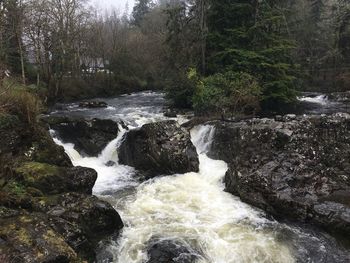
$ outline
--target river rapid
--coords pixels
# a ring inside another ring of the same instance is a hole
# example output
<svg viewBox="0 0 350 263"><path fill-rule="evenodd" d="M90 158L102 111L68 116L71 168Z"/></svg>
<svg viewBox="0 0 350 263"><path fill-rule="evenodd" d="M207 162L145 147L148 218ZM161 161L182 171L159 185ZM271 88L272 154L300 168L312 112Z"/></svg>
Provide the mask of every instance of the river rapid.
<svg viewBox="0 0 350 263"><path fill-rule="evenodd" d="M211 125L202 125L191 129L191 139L199 154L200 172L164 176L144 182L138 180L138 172L132 167L118 164L118 146L127 130L120 126L121 132L107 146L98 157L81 156L74 148L74 144L64 143L52 133L56 143L63 146L75 166L91 167L97 171L98 177L92 194L111 203L120 214L125 226L117 238L111 238L102 243L97 262L140 263L147 262L148 257L147 250L152 242L164 240L182 244L196 258L195 263L237 263L264 262L268 263L315 262L349 262L349 254L338 246L333 238L322 232L313 228L276 221L263 212L244 203L238 198L224 191L223 179L228 166L224 161L210 159L206 154L210 149L215 130ZM51 113L52 115L110 119L117 121L122 120L131 130L140 127L144 124L168 119L163 114L165 101L162 93L142 92L105 100L109 106L103 109L80 109L77 104L69 104ZM175 119L182 124L188 116L180 116ZM183 260L180 254L177 262L190 262ZM112 160L114 165L108 165Z"/></svg>

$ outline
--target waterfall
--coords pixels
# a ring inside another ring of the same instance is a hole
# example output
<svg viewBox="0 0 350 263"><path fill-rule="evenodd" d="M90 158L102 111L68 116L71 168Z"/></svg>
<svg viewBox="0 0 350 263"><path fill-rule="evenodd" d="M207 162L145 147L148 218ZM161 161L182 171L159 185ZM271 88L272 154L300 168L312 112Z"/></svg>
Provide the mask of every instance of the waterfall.
<svg viewBox="0 0 350 263"><path fill-rule="evenodd" d="M111 203L121 215L125 225L118 239L112 239L108 246L104 247L109 256L113 254L113 263L142 263L147 261L147 246L152 238L178 241L188 247L190 251L199 255L197 263L265 263L314 262L329 262L329 255L340 253L333 248L333 240L328 240L322 233L318 235L313 231L307 231L303 228L293 227L266 218L263 212L244 203L238 198L224 191L223 179L228 168L224 161L210 159L207 154L210 149L215 133L215 127L210 125L201 125L191 129L191 139L197 150L200 164L198 173L193 172L160 177L141 183L137 179L137 172L134 168L118 164L118 147L127 131L120 127L120 131L114 140L109 143L98 157L83 157L74 149L74 145L60 141L51 130L51 133L56 143L63 146L74 165L93 168L97 171L98 177L92 192ZM129 128L136 128L146 123L165 120L162 112L163 98L157 94L147 92L111 99L107 102L114 108L104 109L87 109L81 110L77 107L70 109L69 114L90 118L100 117L116 120L122 119ZM178 116L177 120L182 123L186 117ZM98 262L106 262L103 254ZM319 97L314 100L321 101L325 98Z"/></svg>
<svg viewBox="0 0 350 263"><path fill-rule="evenodd" d="M119 132L116 138L109 143L98 157L82 157L74 148L74 144L68 143L63 143L59 138L55 137L55 132L51 131L54 140L58 145L63 146L66 152L72 161L74 166L81 166L91 168L97 171L98 177L93 190L93 194L99 195L112 194L128 187L134 187L138 184L134 178L135 171L132 167L120 165L118 163L118 156L117 149L121 142L126 131L120 124L119 127ZM108 164L111 160L113 164Z"/></svg>
<svg viewBox="0 0 350 263"><path fill-rule="evenodd" d="M135 198L128 200L123 210L119 210L126 225L118 242L110 246L109 250L114 254L118 263L141 263L147 260L147 242L153 237L158 237L178 240L204 255L198 261L202 263L259 262L295 262L288 247L278 242L273 231L264 230L264 224L278 224L264 218L262 213L243 203L237 198L223 191L222 180L227 169L227 163L210 159L205 154L210 147L215 130L212 126L206 125L194 128L191 132L191 136L199 154L200 166L200 173L189 173L157 178L139 185Z"/></svg>
<svg viewBox="0 0 350 263"><path fill-rule="evenodd" d="M202 125L196 127L191 130L191 139L197 150L198 154L205 153L207 153L210 149L211 144L214 136L215 130L214 126L210 125Z"/></svg>

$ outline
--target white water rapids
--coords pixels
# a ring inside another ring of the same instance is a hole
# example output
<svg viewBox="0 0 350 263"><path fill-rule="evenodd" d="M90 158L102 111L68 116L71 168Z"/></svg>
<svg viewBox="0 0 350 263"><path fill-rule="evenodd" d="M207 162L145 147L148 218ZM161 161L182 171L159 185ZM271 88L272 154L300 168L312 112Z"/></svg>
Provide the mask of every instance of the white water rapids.
<svg viewBox="0 0 350 263"><path fill-rule="evenodd" d="M125 226L117 240L111 240L106 250L113 256L113 262L122 263L142 263L147 261L147 248L151 239L156 238L180 241L193 251L198 254L198 263L258 263L321 262L329 261L315 261L311 257L320 258L321 253L327 253L321 239L272 220L266 218L264 213L240 201L240 199L224 191L223 179L228 166L224 161L210 159L206 154L210 147L215 131L211 125L197 126L191 132L191 137L199 155L200 165L200 172L172 175L156 178L140 184L136 178L137 172L134 168L118 164L118 156L117 149L126 131L120 127L122 131L102 152L99 157L82 157L74 148L74 144L64 143L55 137L55 142L63 146L71 159L74 165L94 168L98 173L98 178L92 192L111 203L120 214ZM131 120L125 120L131 129L148 122L162 120L158 112L151 114L147 112L149 119L142 115L133 115ZM310 243L309 240L317 244L310 253L301 243ZM281 238L281 229L287 232L288 238ZM105 164L112 160L115 164L109 167ZM98 262L110 262L107 258Z"/></svg>

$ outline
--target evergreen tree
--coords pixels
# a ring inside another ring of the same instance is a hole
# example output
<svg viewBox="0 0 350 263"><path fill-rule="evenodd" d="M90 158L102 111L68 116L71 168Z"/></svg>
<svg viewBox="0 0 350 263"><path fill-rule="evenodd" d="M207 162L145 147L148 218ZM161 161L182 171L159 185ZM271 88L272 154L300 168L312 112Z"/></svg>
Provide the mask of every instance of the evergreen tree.
<svg viewBox="0 0 350 263"><path fill-rule="evenodd" d="M167 18L167 38L166 42L167 48L167 55L166 59L167 63L167 92L168 98L172 100L177 107L183 107L187 108L192 106L192 98L195 88L195 82L188 79L188 73L191 68L200 68L201 60L201 34L198 22L195 1L179 1L175 3L170 1L166 10Z"/></svg>
<svg viewBox="0 0 350 263"><path fill-rule="evenodd" d="M253 0L248 1L244 0L224 0L222 1L212 1L208 16L208 26L209 30L208 45L208 50L209 56L208 61L209 73L223 72L227 71L246 72L258 78L263 89L263 93L264 97L263 101L265 105L276 106L294 101L296 97L294 89L295 87L295 80L294 65L292 59L291 52L294 47L293 43L289 38L287 26L282 1L274 0L267 0L263 1Z"/></svg>
<svg viewBox="0 0 350 263"><path fill-rule="evenodd" d="M133 24L137 26L140 26L142 21L147 14L151 11L153 5L152 0L137 0L133 9L132 15L133 17Z"/></svg>
<svg viewBox="0 0 350 263"><path fill-rule="evenodd" d="M7 0L2 3L3 15L1 38L2 44L1 43L3 53L2 55L4 60L3 61L8 65L12 72L19 74L21 73L21 62L20 45L22 45L22 38L21 25L22 13L19 5L19 1L15 0Z"/></svg>

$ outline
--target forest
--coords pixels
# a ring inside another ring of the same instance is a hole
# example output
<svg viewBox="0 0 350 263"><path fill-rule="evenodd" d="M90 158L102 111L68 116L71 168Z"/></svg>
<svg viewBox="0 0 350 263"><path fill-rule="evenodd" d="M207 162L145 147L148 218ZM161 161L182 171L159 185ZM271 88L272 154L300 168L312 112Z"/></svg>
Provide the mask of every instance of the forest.
<svg viewBox="0 0 350 263"><path fill-rule="evenodd" d="M5 0L0 2L0 57L2 73L8 72L21 83L29 86L50 102L65 101L124 93L140 90L165 90L176 107L193 107L198 114L227 112L254 113L262 109L278 109L295 101L298 91L345 91L350 85L350 3L345 0L263 0L212 1L208 0L138 0L129 15L127 11L112 10L104 11L94 9L89 2L81 0Z"/></svg>

